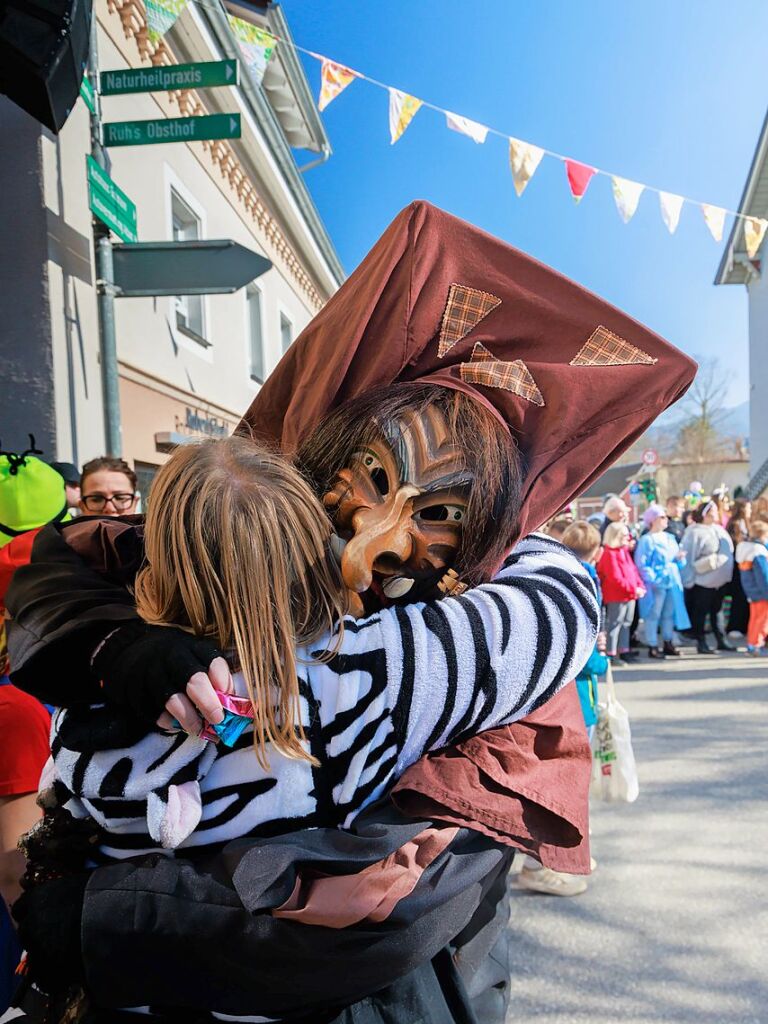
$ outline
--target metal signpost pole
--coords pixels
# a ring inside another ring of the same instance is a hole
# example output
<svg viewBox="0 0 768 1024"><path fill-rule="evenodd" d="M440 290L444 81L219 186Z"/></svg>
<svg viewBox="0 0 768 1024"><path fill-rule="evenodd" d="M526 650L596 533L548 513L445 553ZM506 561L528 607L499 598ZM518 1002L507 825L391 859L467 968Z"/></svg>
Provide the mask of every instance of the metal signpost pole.
<svg viewBox="0 0 768 1024"><path fill-rule="evenodd" d="M93 224L100 345L100 355L104 410L106 453L117 457L122 454L122 444L114 306L115 293L112 249L109 228L95 215L92 219ZM97 19L94 12L91 29L91 43L88 76L93 88L93 107L90 118L91 132L91 154L93 159L102 169L107 170L105 153L102 145L100 99L98 87Z"/></svg>

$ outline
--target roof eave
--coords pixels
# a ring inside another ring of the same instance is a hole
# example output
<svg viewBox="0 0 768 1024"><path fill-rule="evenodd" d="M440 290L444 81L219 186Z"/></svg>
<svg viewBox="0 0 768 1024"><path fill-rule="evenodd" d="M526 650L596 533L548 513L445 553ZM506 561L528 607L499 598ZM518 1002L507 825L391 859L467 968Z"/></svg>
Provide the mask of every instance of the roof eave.
<svg viewBox="0 0 768 1024"><path fill-rule="evenodd" d="M736 246L739 238L743 239L743 230L742 221L737 218L733 223L726 246L720 261L714 282L714 285L748 283L749 277L741 262L735 260L735 256L747 256L745 246L737 250ZM742 214L751 214L750 207L758 181L768 157L768 112L767 110L737 211ZM742 264L741 274L733 269Z"/></svg>

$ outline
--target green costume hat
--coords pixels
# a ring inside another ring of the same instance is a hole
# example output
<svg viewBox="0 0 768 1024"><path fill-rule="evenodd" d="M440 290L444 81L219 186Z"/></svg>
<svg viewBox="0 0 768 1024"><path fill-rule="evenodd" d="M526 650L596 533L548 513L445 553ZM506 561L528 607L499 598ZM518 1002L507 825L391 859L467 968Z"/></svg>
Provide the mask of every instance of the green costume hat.
<svg viewBox="0 0 768 1024"><path fill-rule="evenodd" d="M60 522L69 518L63 478L54 469L34 456L42 454L35 446L34 437L30 435L31 448L20 454L0 451L0 549L21 534L51 522Z"/></svg>

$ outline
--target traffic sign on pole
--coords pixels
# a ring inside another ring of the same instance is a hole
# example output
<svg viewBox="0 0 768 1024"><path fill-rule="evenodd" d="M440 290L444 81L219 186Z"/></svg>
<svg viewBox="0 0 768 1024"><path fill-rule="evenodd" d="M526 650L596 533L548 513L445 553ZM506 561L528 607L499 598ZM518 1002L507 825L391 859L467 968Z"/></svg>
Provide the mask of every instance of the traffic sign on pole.
<svg viewBox="0 0 768 1024"><path fill-rule="evenodd" d="M87 74L87 72L83 77L80 87L79 94L91 114L95 114L95 104L94 91Z"/></svg>
<svg viewBox="0 0 768 1024"><path fill-rule="evenodd" d="M246 285L269 270L272 265L270 260L229 239L221 240L195 240L183 242L147 242L131 245L113 245L114 279L117 297L168 296L231 293Z"/></svg>
<svg viewBox="0 0 768 1024"><path fill-rule="evenodd" d="M227 114L209 115L107 123L103 124L104 134L104 145L108 147L211 140L241 138L241 123L240 114Z"/></svg>
<svg viewBox="0 0 768 1024"><path fill-rule="evenodd" d="M660 466L660 458L657 451L649 448L642 452L641 459L644 465L651 468Z"/></svg>
<svg viewBox="0 0 768 1024"><path fill-rule="evenodd" d="M136 206L122 190L115 184L107 173L89 154L87 158L87 174L89 190L89 207L95 215L125 242L136 243L137 237Z"/></svg>
<svg viewBox="0 0 768 1024"><path fill-rule="evenodd" d="M133 68L104 71L100 73L100 94L105 95L113 95L197 88L207 88L236 85L238 81L238 62L234 59L227 60L170 65L160 65L149 68Z"/></svg>

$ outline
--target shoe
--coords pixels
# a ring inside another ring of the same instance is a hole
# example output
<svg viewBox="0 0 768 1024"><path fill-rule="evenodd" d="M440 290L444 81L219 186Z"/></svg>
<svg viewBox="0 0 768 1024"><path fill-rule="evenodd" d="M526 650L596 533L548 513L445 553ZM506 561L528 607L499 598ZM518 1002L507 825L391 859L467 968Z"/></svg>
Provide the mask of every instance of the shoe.
<svg viewBox="0 0 768 1024"><path fill-rule="evenodd" d="M620 652L620 657L624 662L629 663L636 661L639 658L640 654L639 650L627 650L629 651Z"/></svg>
<svg viewBox="0 0 768 1024"><path fill-rule="evenodd" d="M717 641L717 650L727 652L734 652L735 648L722 638Z"/></svg>
<svg viewBox="0 0 768 1024"><path fill-rule="evenodd" d="M715 651L711 650L708 646L705 640L697 640L697 653L707 655L711 655L715 654Z"/></svg>
<svg viewBox="0 0 768 1024"><path fill-rule="evenodd" d="M557 896L574 896L585 892L588 887L586 879L580 876L576 876L563 872L558 872L546 867L535 869L523 867L517 878L517 884L526 890Z"/></svg>
<svg viewBox="0 0 768 1024"><path fill-rule="evenodd" d="M663 651L664 655L669 656L680 656L680 651L674 645L671 641L665 641L663 645Z"/></svg>
<svg viewBox="0 0 768 1024"><path fill-rule="evenodd" d="M648 653L650 658L655 659L664 659L665 657L663 650L658 647L649 647Z"/></svg>

